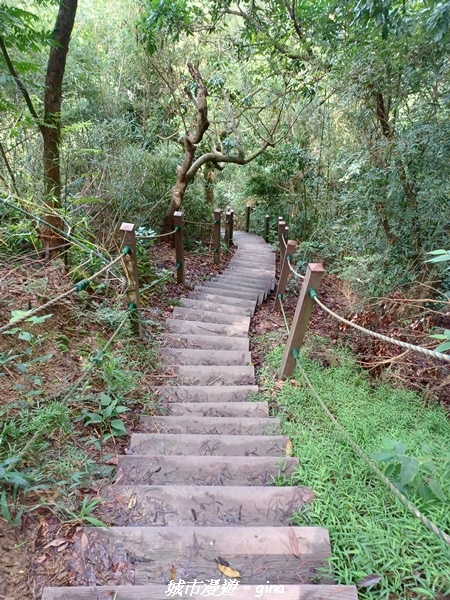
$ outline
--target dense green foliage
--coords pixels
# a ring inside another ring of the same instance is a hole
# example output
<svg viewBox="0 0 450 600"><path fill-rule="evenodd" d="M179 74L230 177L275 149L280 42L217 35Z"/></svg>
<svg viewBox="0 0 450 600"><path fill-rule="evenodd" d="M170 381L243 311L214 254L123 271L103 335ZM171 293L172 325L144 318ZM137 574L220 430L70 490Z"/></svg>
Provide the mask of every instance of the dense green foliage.
<svg viewBox="0 0 450 600"><path fill-rule="evenodd" d="M449 62L446 50L449 38L449 8L444 2L410 2L290 3L282 1L200 2L195 0L124 2L81 4L72 38L65 80L63 126L64 213L72 223L87 216L96 231L115 229L121 220L136 221L139 225L158 227L166 209L183 154L179 139L195 125L195 110L189 96L197 91L186 68L187 60L198 65L208 91L209 131L197 150L199 155L214 148L230 156L242 151L250 154L269 141L271 146L249 166L228 166L222 171L201 169L188 189L183 209L190 220L210 220L210 207L205 190L214 189L216 205L231 205L239 212L248 201L254 206L254 226L261 227L263 213L286 216L294 236L304 242L303 260L319 255L332 263L333 269L358 283L355 273L365 271L369 294L380 293L427 275L423 265L426 251L449 246ZM11 173L2 159L2 186L4 191L39 202L42 179L37 130L4 64L0 60L2 117L0 138ZM37 1L20 8L2 2L2 33L12 59L33 99L39 98L55 5ZM229 125L232 114L236 128Z"/></svg>
<svg viewBox="0 0 450 600"><path fill-rule="evenodd" d="M277 398L276 414L283 420L284 433L290 437L301 465L295 480L311 487L316 494L313 506L297 515L295 524L328 527L333 553L332 566L341 583L356 583L370 574L381 576L381 582L369 590L359 589L359 598L387 600L392 597L421 599L441 597L450 592L450 581L447 567L449 559L448 547L430 532L402 505L398 502L345 441L303 383L302 374L296 373L299 384L285 383L281 389L272 390L274 375L281 363L281 348L268 355L268 365L263 373L268 399ZM410 500L436 524L446 531L450 528L448 501L450 494L450 462L447 449L450 427L443 408L434 407L424 410L419 396L411 392L391 388L387 385L374 385L344 349L330 348L324 340L311 338L301 360L314 386L325 403L346 430L368 455L386 461L377 463L400 486L393 473L392 453L385 448L395 441L401 457L416 467L409 474L409 483L401 488ZM324 368L321 363L307 356L312 351L331 366ZM438 497L429 488L435 488ZM273 338L267 345L273 346Z"/></svg>

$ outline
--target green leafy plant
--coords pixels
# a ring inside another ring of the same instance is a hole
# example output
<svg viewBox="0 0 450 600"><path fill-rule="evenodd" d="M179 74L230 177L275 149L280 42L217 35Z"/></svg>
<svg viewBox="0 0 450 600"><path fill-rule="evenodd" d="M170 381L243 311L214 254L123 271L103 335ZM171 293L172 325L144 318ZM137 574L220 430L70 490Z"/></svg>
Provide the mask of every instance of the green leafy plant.
<svg viewBox="0 0 450 600"><path fill-rule="evenodd" d="M77 422L82 421L85 426L93 426L98 428L101 433L103 443L113 437L127 436L127 432L124 423L120 417L120 415L128 411L127 407L119 404L119 400L114 398L107 394L101 393L99 399L98 406L96 411L88 410L83 410L81 414L76 418Z"/></svg>
<svg viewBox="0 0 450 600"><path fill-rule="evenodd" d="M387 463L385 474L396 486L402 492L408 494L412 493L417 494L423 499L427 501L433 501L438 500L445 501L445 495L438 482L433 476L435 469L432 460L428 458L421 461L406 454L407 447L404 443L392 440L387 438L383 438L383 448L372 455L373 459L380 462ZM425 469L425 475L421 472ZM427 450L426 446L423 450Z"/></svg>
<svg viewBox="0 0 450 600"><path fill-rule="evenodd" d="M18 340L25 343L25 348L19 354L11 355L11 351L0 354L0 365L10 362L25 378L27 384L21 383L15 383L14 386L17 391L28 398L44 395L43 379L40 375L40 366L44 363L48 361L53 357L53 353L43 354L38 354L38 348L47 338L46 334L40 335L30 331L26 324L29 323L31 327L44 322L53 315L50 314L41 316L32 316L26 319L21 326L14 327L4 332L4 335L16 335ZM12 311L12 317L9 323L14 323L27 312L19 310L17 311Z"/></svg>

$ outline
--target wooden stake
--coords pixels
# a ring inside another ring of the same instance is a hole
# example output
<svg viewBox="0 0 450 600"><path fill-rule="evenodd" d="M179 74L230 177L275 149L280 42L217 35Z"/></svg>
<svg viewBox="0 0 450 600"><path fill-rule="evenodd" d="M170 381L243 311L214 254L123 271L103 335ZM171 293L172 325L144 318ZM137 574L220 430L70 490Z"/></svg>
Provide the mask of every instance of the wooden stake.
<svg viewBox="0 0 450 600"><path fill-rule="evenodd" d="M280 265L282 265L284 260L285 255L287 251L287 244L289 240L289 227L285 226L282 235L280 251Z"/></svg>
<svg viewBox="0 0 450 600"><path fill-rule="evenodd" d="M176 211L174 214L174 225L176 230L175 235L175 246L177 269L177 282L183 284L185 283L184 255L183 238L183 217L181 211Z"/></svg>
<svg viewBox="0 0 450 600"><path fill-rule="evenodd" d="M248 232L249 232L250 220L251 206L248 204L247 203L246 210L246 214L245 231Z"/></svg>
<svg viewBox="0 0 450 600"><path fill-rule="evenodd" d="M230 236L231 230L230 232L231 226L231 212L227 211L225 215L225 229L224 240L227 247L230 247L231 243L230 242Z"/></svg>
<svg viewBox="0 0 450 600"><path fill-rule="evenodd" d="M221 246L221 210L217 208L214 212L214 219L213 240L214 264L220 266Z"/></svg>
<svg viewBox="0 0 450 600"><path fill-rule="evenodd" d="M230 222L230 236L229 245L232 246L233 244L234 226L234 210L231 210L230 213L231 217Z"/></svg>
<svg viewBox="0 0 450 600"><path fill-rule="evenodd" d="M310 289L315 289L318 293L321 281L325 271L323 265L318 263L313 263L308 265L305 277L298 302L284 354L280 371L280 379L286 378L292 375L294 371L296 362L292 354L293 349L300 351L309 322L312 309L314 305L314 301L308 293Z"/></svg>
<svg viewBox="0 0 450 600"><path fill-rule="evenodd" d="M280 300L280 294L282 299L284 294L288 278L290 274L289 264L289 260L293 260L292 259L297 247L295 241L289 240L287 243L286 252L282 263L281 264L281 271L278 285L274 307L274 311L276 310L281 311Z"/></svg>
<svg viewBox="0 0 450 600"><path fill-rule="evenodd" d="M269 237L269 215L265 215L264 230L264 236L266 243L268 243Z"/></svg>
<svg viewBox="0 0 450 600"><path fill-rule="evenodd" d="M139 289L138 270L136 248L136 244L135 225L130 223L122 223L120 230L122 236L121 245L122 249L126 246L130 247L130 252L123 256L123 266L128 283L127 296L128 302L135 304L135 310L131 311L131 322L134 333L142 340L143 332L140 311L140 302Z"/></svg>
<svg viewBox="0 0 450 600"><path fill-rule="evenodd" d="M281 218L279 216L278 225L278 239L279 251L280 267L282 263L282 254L284 251L284 247L282 237L284 231L285 225L285 221Z"/></svg>

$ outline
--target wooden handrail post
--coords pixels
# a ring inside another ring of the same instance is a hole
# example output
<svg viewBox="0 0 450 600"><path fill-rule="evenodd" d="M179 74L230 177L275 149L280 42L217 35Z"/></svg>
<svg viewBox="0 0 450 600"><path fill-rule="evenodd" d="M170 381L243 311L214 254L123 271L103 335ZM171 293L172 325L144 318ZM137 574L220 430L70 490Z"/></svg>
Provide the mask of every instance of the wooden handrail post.
<svg viewBox="0 0 450 600"><path fill-rule="evenodd" d="M230 234L229 245L231 246L233 245L234 227L234 210L231 210L230 213L231 217L230 222Z"/></svg>
<svg viewBox="0 0 450 600"><path fill-rule="evenodd" d="M214 264L220 266L221 241L221 209L214 209L214 219L213 240Z"/></svg>
<svg viewBox="0 0 450 600"><path fill-rule="evenodd" d="M122 223L120 228L121 236L121 248L127 247L130 249L129 253L123 255L123 265L128 284L127 297L129 304L133 304L135 308L130 312L131 318L131 322L134 333L142 340L143 332L140 311L140 303L139 288L138 271L136 247L135 225L130 223Z"/></svg>
<svg viewBox="0 0 450 600"><path fill-rule="evenodd" d="M296 250L296 242L288 239L287 243L286 252L282 263L281 264L281 271L278 285L276 294L276 298L274 306L274 311L276 310L281 311L280 301L283 297L290 272L289 265L289 260L293 260L292 259Z"/></svg>
<svg viewBox="0 0 450 600"><path fill-rule="evenodd" d="M225 229L224 240L227 247L230 247L230 241L231 217L231 213L230 211L226 211L225 218Z"/></svg>
<svg viewBox="0 0 450 600"><path fill-rule="evenodd" d="M284 225L284 230L281 235L280 257L280 265L284 264L283 263L285 254L287 250L287 244L289 240L289 227L285 226Z"/></svg>
<svg viewBox="0 0 450 600"><path fill-rule="evenodd" d="M294 371L296 362L292 352L294 349L300 351L309 322L312 309L314 305L314 301L309 294L310 289L314 289L318 292L325 270L322 264L318 263L312 263L308 265L304 281L302 287L285 350L280 371L280 379L288 377L292 375Z"/></svg>
<svg viewBox="0 0 450 600"><path fill-rule="evenodd" d="M248 204L247 203L246 210L245 232L249 232L250 222L251 206Z"/></svg>
<svg viewBox="0 0 450 600"><path fill-rule="evenodd" d="M279 252L280 264L281 266L282 260L282 256L284 248L282 238L285 226L285 222L284 220L279 218L278 223L278 238Z"/></svg>
<svg viewBox="0 0 450 600"><path fill-rule="evenodd" d="M176 265L177 269L177 282L183 284L185 283L184 253L183 240L183 217L181 211L176 211L174 214L175 238Z"/></svg>
<svg viewBox="0 0 450 600"><path fill-rule="evenodd" d="M267 243L268 243L269 237L269 215L266 214L265 216L264 225L264 238L266 242Z"/></svg>

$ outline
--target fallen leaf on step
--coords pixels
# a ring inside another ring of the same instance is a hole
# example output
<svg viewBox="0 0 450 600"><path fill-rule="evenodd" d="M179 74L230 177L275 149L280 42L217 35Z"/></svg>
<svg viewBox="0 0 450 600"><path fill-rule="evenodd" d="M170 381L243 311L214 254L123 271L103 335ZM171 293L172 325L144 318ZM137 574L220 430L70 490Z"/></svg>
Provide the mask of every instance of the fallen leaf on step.
<svg viewBox="0 0 450 600"><path fill-rule="evenodd" d="M87 535L83 532L81 535L81 545L82 553L84 554L88 552L89 548L89 541Z"/></svg>
<svg viewBox="0 0 450 600"><path fill-rule="evenodd" d="M58 545L57 552L61 552L65 550L68 547L69 543L70 542L65 542L65 543L59 546Z"/></svg>
<svg viewBox="0 0 450 600"><path fill-rule="evenodd" d="M241 576L239 572L233 568L227 560L219 556L216 560L217 566L221 573L227 577L232 578L240 578Z"/></svg>
<svg viewBox="0 0 450 600"><path fill-rule="evenodd" d="M62 537L51 541L44 546L44 550L50 547L58 547L73 541L73 538Z"/></svg>
<svg viewBox="0 0 450 600"><path fill-rule="evenodd" d="M293 446L291 441L289 440L287 441L285 452L286 450L286 456L292 456L293 452Z"/></svg>
<svg viewBox="0 0 450 600"><path fill-rule="evenodd" d="M40 564L46 561L48 557L47 555L43 555L38 558L37 558L35 562L39 564Z"/></svg>
<svg viewBox="0 0 450 600"><path fill-rule="evenodd" d="M356 584L359 587L369 587L375 585L381 581L382 577L378 575L374 574L369 574L371 575L366 576L362 579Z"/></svg>
<svg viewBox="0 0 450 600"><path fill-rule="evenodd" d="M296 558L300 558L300 552L299 547L298 540L293 529L291 527L289 530L289 540L290 548L292 553Z"/></svg>
<svg viewBox="0 0 450 600"><path fill-rule="evenodd" d="M121 494L116 493L115 496L117 503L125 510L127 510L127 505L126 498Z"/></svg>
<svg viewBox="0 0 450 600"><path fill-rule="evenodd" d="M133 494L130 498L128 503L128 507L129 509L133 509L135 506L137 501L137 497L136 494Z"/></svg>

